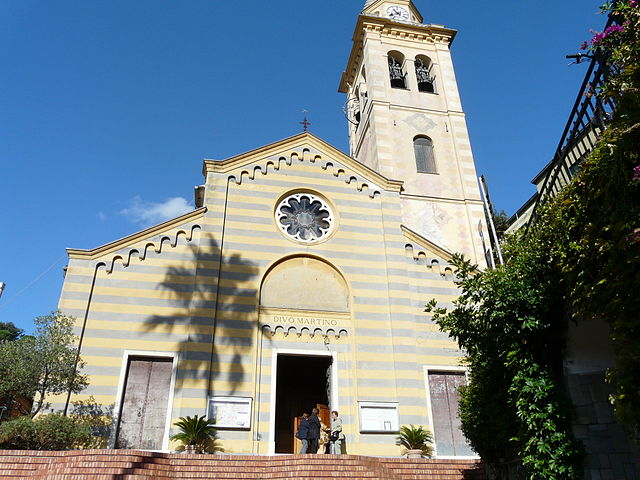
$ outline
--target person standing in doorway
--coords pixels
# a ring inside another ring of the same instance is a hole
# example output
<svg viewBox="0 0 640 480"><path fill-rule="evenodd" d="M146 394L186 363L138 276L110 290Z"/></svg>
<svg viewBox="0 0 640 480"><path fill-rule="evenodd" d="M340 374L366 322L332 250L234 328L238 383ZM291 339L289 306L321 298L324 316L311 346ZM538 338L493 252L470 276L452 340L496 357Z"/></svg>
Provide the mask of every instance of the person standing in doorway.
<svg viewBox="0 0 640 480"><path fill-rule="evenodd" d="M342 420L339 416L338 411L331 411L331 430L330 434L331 446L331 454L342 454L342 444L344 439L344 435L342 431Z"/></svg>
<svg viewBox="0 0 640 480"><path fill-rule="evenodd" d="M308 447L308 438L309 424L308 417L309 419L309 414L305 412L302 416L298 429L295 435L302 442L302 446L300 450L299 454L303 454L307 453Z"/></svg>
<svg viewBox="0 0 640 480"><path fill-rule="evenodd" d="M320 422L318 415L319 411L318 408L313 408L311 414L308 419L309 427L307 435L308 443L308 453L315 454L317 453L318 445L318 441L320 437L320 431L321 427Z"/></svg>

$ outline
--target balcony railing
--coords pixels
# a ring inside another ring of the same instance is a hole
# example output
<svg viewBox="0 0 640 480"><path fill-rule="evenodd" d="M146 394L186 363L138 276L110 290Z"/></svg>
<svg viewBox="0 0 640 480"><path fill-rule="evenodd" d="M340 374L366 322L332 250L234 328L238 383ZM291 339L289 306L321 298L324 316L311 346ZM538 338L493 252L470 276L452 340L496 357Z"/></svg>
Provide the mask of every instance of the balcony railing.
<svg viewBox="0 0 640 480"><path fill-rule="evenodd" d="M593 150L600 134L609 122L615 105L609 101L605 102L596 94L606 82L607 77L611 72L607 59L598 55L590 56L590 64L553 158L533 181L540 186L528 225L532 224L537 218L541 205L558 194L563 187L569 183L579 169L581 163ZM615 19L610 16L605 28L615 23Z"/></svg>

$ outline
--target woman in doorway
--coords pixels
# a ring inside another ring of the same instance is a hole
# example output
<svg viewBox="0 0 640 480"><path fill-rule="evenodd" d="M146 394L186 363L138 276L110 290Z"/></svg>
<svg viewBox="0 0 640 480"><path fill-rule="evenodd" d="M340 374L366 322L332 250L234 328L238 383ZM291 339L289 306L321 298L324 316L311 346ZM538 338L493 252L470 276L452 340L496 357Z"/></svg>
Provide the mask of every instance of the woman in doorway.
<svg viewBox="0 0 640 480"><path fill-rule="evenodd" d="M302 416L298 429L296 433L296 437L301 440L302 444L299 454L303 454L307 453L308 445L308 438L309 424L308 417L309 419L309 414L305 412Z"/></svg>

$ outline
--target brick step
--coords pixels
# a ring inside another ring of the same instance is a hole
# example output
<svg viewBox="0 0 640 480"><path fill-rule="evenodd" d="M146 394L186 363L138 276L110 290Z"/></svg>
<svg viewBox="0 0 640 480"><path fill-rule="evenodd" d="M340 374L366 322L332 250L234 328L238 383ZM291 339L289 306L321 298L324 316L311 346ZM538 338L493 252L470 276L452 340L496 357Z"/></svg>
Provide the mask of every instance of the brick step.
<svg viewBox="0 0 640 480"><path fill-rule="evenodd" d="M279 475L268 476L260 477L266 480L277 480L300 479L327 480L336 480L336 478L346 479L351 480L392 480L385 477L377 476L360 476L356 474L353 474L338 476L314 475L310 476L305 474L301 474L297 472L291 472L285 476Z"/></svg>
<svg viewBox="0 0 640 480"><path fill-rule="evenodd" d="M145 465L133 465L129 463L121 462L121 465L89 466L67 465L54 467L47 470L49 474L65 474L76 473L81 475L95 473L98 469L101 474L132 473L155 472L161 473L164 472L173 472L174 469L151 464ZM364 465L347 467L340 465L335 465L330 468L331 473L327 473L328 467L322 467L305 465L301 465L296 467L270 467L246 469L243 467L242 472L247 474L254 473L259 474L263 473L265 469L274 474L278 474L287 473L293 471L312 475L339 476L343 473L357 473L365 476L369 476L373 475L370 468ZM181 473L190 474L195 472L216 474L221 475L228 473L232 475L239 469L235 468L225 468L211 469L201 466L194 465L186 468L181 467L177 470L177 474Z"/></svg>
<svg viewBox="0 0 640 480"><path fill-rule="evenodd" d="M473 467L467 466L451 466L448 465L444 466L430 466L413 468L411 467L404 468L394 467L385 467L391 471L399 472L414 473L424 472L429 473L435 473L441 471L450 471L473 470Z"/></svg>
<svg viewBox="0 0 640 480"><path fill-rule="evenodd" d="M217 472L172 472L168 475L161 475L142 469L125 469L115 471L103 470L88 472L50 472L30 477L35 479L52 480L72 479L76 480L87 479L94 480L103 478L111 480L115 478L120 479L124 477L154 478L159 480L170 479L198 479L253 480L274 480L299 478L322 479L328 479L335 480L339 478L344 479L375 480L382 478L371 472L367 474L360 472L346 472L332 473L326 472L310 474L309 472L301 472L297 471L277 473L255 473L251 474L236 472L221 473ZM9 471L6 476L0 474L0 478L25 478L22 471ZM439 475L439 479L444 478Z"/></svg>
<svg viewBox="0 0 640 480"><path fill-rule="evenodd" d="M88 450L59 452L0 451L0 480L15 480L31 478L35 480L193 480L287 480L291 479L304 480L487 480L476 460L452 460L385 458L343 455L298 455L264 456L211 454L203 455L171 454L130 450Z"/></svg>
<svg viewBox="0 0 640 480"><path fill-rule="evenodd" d="M11 468L5 469L0 470L0 478L4 477L8 477L21 478L25 476L31 476L38 470L34 470L18 469Z"/></svg>
<svg viewBox="0 0 640 480"><path fill-rule="evenodd" d="M39 464L43 464L50 463L50 459L45 457L45 458L34 457L16 456L0 456L0 464L11 463L20 463ZM1 452L0 455L4 455Z"/></svg>
<svg viewBox="0 0 640 480"><path fill-rule="evenodd" d="M172 477L160 477L153 475L148 475L124 474L115 476L110 474L105 475L96 473L91 475L84 475L80 476L73 474L62 474L48 475L44 478L47 480L121 480L171 480Z"/></svg>
<svg viewBox="0 0 640 480"><path fill-rule="evenodd" d="M300 457L292 459L285 459L265 457L257 461L255 456L252 461L242 460L237 460L235 456L226 458L218 456L212 459L208 456L197 457L199 456L185 456L185 458L156 458L148 460L154 464L179 465L196 464L225 465L233 466L262 465L266 462L272 465L318 464L321 465L334 464L336 459L340 460L340 463L346 465L357 465L362 463L362 460L351 458L345 455L328 458L319 458L315 455L310 455L307 457ZM126 455L126 456L113 455L87 456L77 457L72 455L58 459L54 459L54 463L59 460L66 463L109 462L146 462L147 459L143 457ZM50 463L47 461L40 463Z"/></svg>
<svg viewBox="0 0 640 480"><path fill-rule="evenodd" d="M241 462L228 463L224 462L213 464L206 462L154 462L152 463L144 461L122 461L116 458L110 461L89 461L53 462L50 467L55 468L62 466L69 468L127 468L133 465L144 465L145 468L156 469L185 469L189 470L195 468L201 469L206 468L213 470L235 469L239 468L246 469L262 469L267 467L271 470L279 470L293 468L314 468L323 469L328 468L355 469L370 468L366 464L355 462L343 463L329 462L321 464L317 463L291 462L276 464L271 464L271 462L262 462L248 465Z"/></svg>

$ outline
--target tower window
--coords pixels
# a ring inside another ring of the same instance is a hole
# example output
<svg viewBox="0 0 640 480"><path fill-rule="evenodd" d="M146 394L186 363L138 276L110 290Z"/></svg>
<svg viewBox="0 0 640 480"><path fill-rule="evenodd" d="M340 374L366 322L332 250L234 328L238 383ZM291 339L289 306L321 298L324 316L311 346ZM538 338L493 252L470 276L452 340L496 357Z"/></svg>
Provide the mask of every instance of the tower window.
<svg viewBox="0 0 640 480"><path fill-rule="evenodd" d="M390 79L391 87L394 88L407 89L406 74L403 69L404 57L398 52L389 52L388 57L388 62Z"/></svg>
<svg viewBox="0 0 640 480"><path fill-rule="evenodd" d="M420 173L429 173L433 174L437 173L434 155L433 142L429 137L423 136L414 137L414 151L416 160L417 172Z"/></svg>
<svg viewBox="0 0 640 480"><path fill-rule="evenodd" d="M419 92L435 93L435 75L431 73L433 65L428 57L418 56L414 62Z"/></svg>

